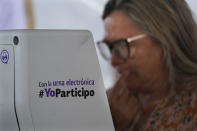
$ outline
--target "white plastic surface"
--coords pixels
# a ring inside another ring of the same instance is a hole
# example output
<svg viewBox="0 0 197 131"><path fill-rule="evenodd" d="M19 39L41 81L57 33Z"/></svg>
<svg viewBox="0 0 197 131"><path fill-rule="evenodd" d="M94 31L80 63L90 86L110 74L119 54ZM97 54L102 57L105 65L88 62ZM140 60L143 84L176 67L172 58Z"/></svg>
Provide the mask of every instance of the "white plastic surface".
<svg viewBox="0 0 197 131"><path fill-rule="evenodd" d="M1 42L0 41L0 131L19 131L18 129L15 112L14 103L14 59L13 46L11 45L1 45L2 44L6 44Z"/></svg>
<svg viewBox="0 0 197 131"><path fill-rule="evenodd" d="M9 40L13 38L13 36L17 35L19 39L19 44L14 47L15 53L16 99L16 110L21 131L67 131L65 130L74 131L113 131L114 129L103 82L96 52L91 33L87 31L73 31L63 30L59 31L55 30L52 31L48 30L22 30L18 31L14 31L0 32L0 41L6 41L5 39ZM39 97L39 93L42 89L44 91L49 89L53 90L60 89L66 91L77 88L82 90L82 86L84 90L94 90L94 96L90 96L85 99L81 97L47 97L46 92L42 98ZM46 86L40 87L40 83L44 83L56 81L63 81L67 82L69 79L74 80L81 80L83 79L95 80L95 85L71 86Z"/></svg>

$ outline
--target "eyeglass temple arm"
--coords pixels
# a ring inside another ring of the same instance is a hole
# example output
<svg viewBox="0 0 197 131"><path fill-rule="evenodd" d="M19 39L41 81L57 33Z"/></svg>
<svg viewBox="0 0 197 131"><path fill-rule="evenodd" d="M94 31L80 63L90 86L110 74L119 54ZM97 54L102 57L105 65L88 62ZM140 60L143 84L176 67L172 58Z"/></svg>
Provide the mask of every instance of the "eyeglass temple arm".
<svg viewBox="0 0 197 131"><path fill-rule="evenodd" d="M147 36L146 34L142 34L131 38L129 38L127 40L129 43L136 40L143 38Z"/></svg>

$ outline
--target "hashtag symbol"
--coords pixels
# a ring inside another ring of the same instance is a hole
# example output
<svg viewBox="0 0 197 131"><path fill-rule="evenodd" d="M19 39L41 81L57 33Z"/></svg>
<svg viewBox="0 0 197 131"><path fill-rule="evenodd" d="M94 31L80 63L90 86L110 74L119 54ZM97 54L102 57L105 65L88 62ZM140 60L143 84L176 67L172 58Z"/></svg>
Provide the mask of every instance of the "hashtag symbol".
<svg viewBox="0 0 197 131"><path fill-rule="evenodd" d="M42 90L40 90L39 94L39 98L43 98L44 94L44 91Z"/></svg>

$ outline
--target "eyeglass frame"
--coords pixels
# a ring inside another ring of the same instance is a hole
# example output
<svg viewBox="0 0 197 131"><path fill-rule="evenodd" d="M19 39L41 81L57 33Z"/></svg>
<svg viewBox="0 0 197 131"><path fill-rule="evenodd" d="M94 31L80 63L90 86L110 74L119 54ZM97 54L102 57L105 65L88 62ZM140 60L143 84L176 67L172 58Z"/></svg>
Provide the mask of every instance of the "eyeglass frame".
<svg viewBox="0 0 197 131"><path fill-rule="evenodd" d="M121 59L126 60L129 58L130 50L130 46L131 42L144 38L148 35L145 34L141 34L139 35L123 39L118 39L114 41L110 42L102 41L98 41L97 44L99 47L99 44L104 43L108 46L110 52L112 55L112 52L114 48L115 45L120 43L117 41L125 41L128 51L128 54L126 58L120 58L120 56L116 55L118 57ZM102 52L100 51L103 57L107 60L110 60L108 58L104 56ZM101 50L100 47L99 50ZM111 58L110 59L111 61Z"/></svg>

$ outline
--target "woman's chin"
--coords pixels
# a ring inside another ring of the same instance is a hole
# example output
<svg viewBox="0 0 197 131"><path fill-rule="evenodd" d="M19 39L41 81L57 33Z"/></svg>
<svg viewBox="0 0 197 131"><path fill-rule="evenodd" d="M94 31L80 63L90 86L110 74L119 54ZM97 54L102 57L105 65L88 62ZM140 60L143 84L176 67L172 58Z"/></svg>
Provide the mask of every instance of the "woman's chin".
<svg viewBox="0 0 197 131"><path fill-rule="evenodd" d="M136 80L132 79L128 79L127 87L131 90L135 91L139 91L140 89L140 83Z"/></svg>
<svg viewBox="0 0 197 131"><path fill-rule="evenodd" d="M135 90L136 92L139 88L134 84L128 84L127 87L131 90Z"/></svg>

